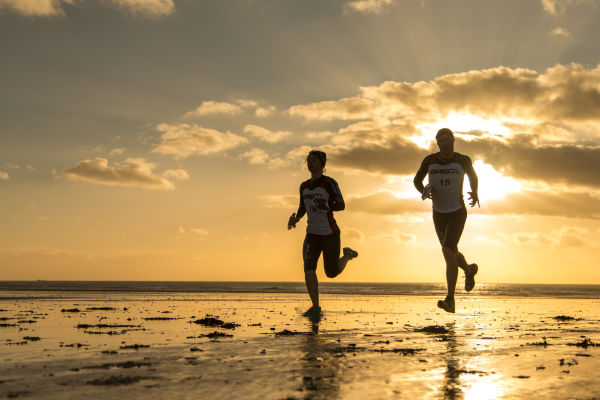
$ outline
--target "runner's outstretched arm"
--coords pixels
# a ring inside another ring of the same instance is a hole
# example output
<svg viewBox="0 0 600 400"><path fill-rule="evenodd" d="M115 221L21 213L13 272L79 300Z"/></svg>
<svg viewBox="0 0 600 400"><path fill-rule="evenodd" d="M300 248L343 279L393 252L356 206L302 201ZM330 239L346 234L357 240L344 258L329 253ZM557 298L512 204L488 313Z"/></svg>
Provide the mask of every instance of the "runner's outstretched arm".
<svg viewBox="0 0 600 400"><path fill-rule="evenodd" d="M463 156L465 157L465 162L463 167L469 179L471 189L470 196L471 204L470 202L471 207L479 203L478 192L478 178L476 173L473 167L471 159L467 156Z"/></svg>

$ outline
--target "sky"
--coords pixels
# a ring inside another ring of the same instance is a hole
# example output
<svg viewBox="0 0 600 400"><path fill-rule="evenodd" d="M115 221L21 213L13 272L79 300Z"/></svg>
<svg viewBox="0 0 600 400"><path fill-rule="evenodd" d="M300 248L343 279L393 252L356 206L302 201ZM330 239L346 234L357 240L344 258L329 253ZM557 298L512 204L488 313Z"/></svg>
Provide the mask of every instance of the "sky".
<svg viewBox="0 0 600 400"><path fill-rule="evenodd" d="M287 219L299 204L298 184L310 177L304 159L311 148L328 152L326 174L337 180L346 201L346 209L336 214L343 244L360 252L336 282L444 282L445 263L431 222L431 202L421 200L411 181L425 155L437 151L434 140L437 130L446 126L456 133L455 151L471 156L480 181L480 208L471 208L459 247L469 261L479 264L478 282L600 284L600 83L600 0L167 0L0 0L0 280L136 280L303 281L301 250L307 219L294 230L286 230ZM320 262L318 277L326 279Z"/></svg>

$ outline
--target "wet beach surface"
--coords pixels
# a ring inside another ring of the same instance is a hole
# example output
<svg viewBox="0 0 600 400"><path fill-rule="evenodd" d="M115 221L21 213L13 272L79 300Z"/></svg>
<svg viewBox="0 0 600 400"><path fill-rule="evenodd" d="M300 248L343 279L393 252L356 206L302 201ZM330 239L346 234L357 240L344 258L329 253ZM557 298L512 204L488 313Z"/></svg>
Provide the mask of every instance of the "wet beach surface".
<svg viewBox="0 0 600 400"><path fill-rule="evenodd" d="M502 298L470 296L457 296L457 314L450 315L435 309L436 296L384 296L322 295L323 317L319 322L310 321L300 315L309 302L303 294L217 293L174 294L74 293L25 294L4 292L0 304L0 398L64 399L95 398L198 398L291 399L362 399L366 398L471 399L519 398L592 399L600 393L600 299Z"/></svg>

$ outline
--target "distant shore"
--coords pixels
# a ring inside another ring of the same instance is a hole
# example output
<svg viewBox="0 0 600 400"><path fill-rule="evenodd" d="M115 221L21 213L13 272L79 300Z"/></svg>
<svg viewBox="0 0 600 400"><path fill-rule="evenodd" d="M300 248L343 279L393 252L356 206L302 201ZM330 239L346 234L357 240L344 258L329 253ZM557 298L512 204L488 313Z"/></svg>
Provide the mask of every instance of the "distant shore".
<svg viewBox="0 0 600 400"><path fill-rule="evenodd" d="M16 292L109 292L186 293L306 293L305 282L272 282L184 281L56 281L37 280L39 281L0 281L0 297L5 297L11 293L17 296ZM478 296L511 297L591 298L600 298L600 285L568 284L487 284L477 284L474 294ZM320 292L326 294L396 295L432 295L437 296L445 293L445 283L387 283L339 282L320 282Z"/></svg>

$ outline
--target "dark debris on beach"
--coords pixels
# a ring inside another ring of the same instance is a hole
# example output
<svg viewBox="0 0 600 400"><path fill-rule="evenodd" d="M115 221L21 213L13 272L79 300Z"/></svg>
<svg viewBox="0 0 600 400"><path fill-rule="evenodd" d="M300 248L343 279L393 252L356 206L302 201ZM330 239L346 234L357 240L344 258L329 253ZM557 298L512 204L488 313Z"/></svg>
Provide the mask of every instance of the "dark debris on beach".
<svg viewBox="0 0 600 400"><path fill-rule="evenodd" d="M193 321L189 322L209 327L219 327L225 329L234 329L240 325L233 322L226 323L219 319L208 315L203 318Z"/></svg>
<svg viewBox="0 0 600 400"><path fill-rule="evenodd" d="M382 349L377 349L373 350L374 352L387 353L398 353L404 356L407 355L413 355L417 353L425 350L426 349L418 348L398 348L388 349L380 348Z"/></svg>
<svg viewBox="0 0 600 400"><path fill-rule="evenodd" d="M527 345L532 346L542 346L544 347L551 346L551 344L547 342L546 338L544 336L543 338L543 342L537 342L527 343Z"/></svg>
<svg viewBox="0 0 600 400"><path fill-rule="evenodd" d="M274 332L275 336L287 336L304 335L313 334L311 333L305 332L291 331L287 329L283 329L283 330L278 332Z"/></svg>
<svg viewBox="0 0 600 400"><path fill-rule="evenodd" d="M153 365L149 362L137 361L124 361L126 362L108 363L81 367L81 369L101 369L118 368L122 368L127 369L131 368L148 367Z"/></svg>
<svg viewBox="0 0 600 400"><path fill-rule="evenodd" d="M120 346L121 349L133 349L137 350L140 348L149 348L150 346L151 345L135 344L133 345L128 345Z"/></svg>
<svg viewBox="0 0 600 400"><path fill-rule="evenodd" d="M446 327L439 325L431 325L421 328L415 328L414 331L415 332L429 333L436 334L445 334L449 333L449 331Z"/></svg>
<svg viewBox="0 0 600 400"><path fill-rule="evenodd" d="M117 376L112 376L108 378L102 379L96 379L86 382L87 384L94 385L105 385L109 386L122 385L127 385L135 383L145 379L153 379L149 377L135 376L123 376L119 375Z"/></svg>
<svg viewBox="0 0 600 400"><path fill-rule="evenodd" d="M138 328L142 326L140 325L117 324L79 324L75 327L78 329L100 328Z"/></svg>
<svg viewBox="0 0 600 400"><path fill-rule="evenodd" d="M596 343L592 342L592 340L588 338L583 338L582 341L574 343L567 343L568 346L573 346L585 348L592 347L600 347L600 343Z"/></svg>
<svg viewBox="0 0 600 400"><path fill-rule="evenodd" d="M188 339L203 338L207 337L208 338L214 339L219 338L230 338L234 336L235 335L223 333L222 332L214 331L214 332L207 334L203 334L196 336L191 336L185 337Z"/></svg>
<svg viewBox="0 0 600 400"><path fill-rule="evenodd" d="M582 318L576 318L571 316L563 315L558 315L551 318L560 321L579 321L584 319Z"/></svg>

